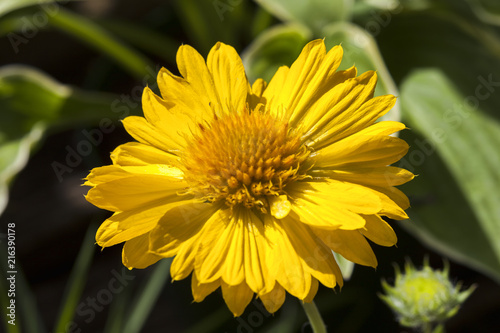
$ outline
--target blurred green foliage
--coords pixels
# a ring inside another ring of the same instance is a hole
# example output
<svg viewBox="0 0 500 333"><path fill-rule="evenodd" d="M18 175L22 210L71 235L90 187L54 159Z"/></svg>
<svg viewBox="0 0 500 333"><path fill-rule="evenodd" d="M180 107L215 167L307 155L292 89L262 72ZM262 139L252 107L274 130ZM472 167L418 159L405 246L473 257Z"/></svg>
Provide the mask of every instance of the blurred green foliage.
<svg viewBox="0 0 500 333"><path fill-rule="evenodd" d="M0 2L0 37L8 39L14 50L29 42L40 30L57 28L111 60L123 73L141 81L155 67L150 55L172 64L180 40L187 40L204 55L218 39L240 49L250 82L261 76L268 81L279 66L290 65L307 42L316 38L324 38L328 48L339 43L344 47L343 69L356 64L359 72L375 69L380 80L375 94L395 94L400 101L385 119L402 120L411 130L401 134L412 146L401 165L420 175L403 189L413 202L409 212L412 221L400 223L413 235L435 251L500 281L500 112L500 2L492 0L330 0L257 0L256 4L241 0L209 0L172 1L172 8L182 24L182 35L176 30L172 36L159 33L150 27L117 20L92 20L55 1L24 0ZM121 116L110 107L120 96L101 92L87 91L58 82L38 69L15 65L0 67L0 214L7 204L8 186L46 136L76 126L95 126L104 118L116 121ZM168 261L160 265L131 305L120 302L113 306L106 332L139 331L168 275ZM68 296L61 310L61 323L70 321L74 307L85 275L80 274L68 283ZM85 271L90 259L86 243L82 249L82 256L75 265L75 272ZM26 20L42 12L46 12L47 22L28 30ZM271 330L276 332L289 330L290 322L277 320ZM349 276L353 268L351 263L342 260L342 269ZM154 85L154 78L140 83ZM124 299L132 297L125 293L119 296ZM19 329L7 326L9 333Z"/></svg>

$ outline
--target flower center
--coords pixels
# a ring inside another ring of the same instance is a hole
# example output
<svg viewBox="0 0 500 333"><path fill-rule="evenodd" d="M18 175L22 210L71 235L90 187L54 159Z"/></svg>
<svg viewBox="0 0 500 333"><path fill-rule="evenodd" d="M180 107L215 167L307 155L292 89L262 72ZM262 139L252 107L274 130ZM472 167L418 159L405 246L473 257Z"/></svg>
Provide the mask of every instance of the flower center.
<svg viewBox="0 0 500 333"><path fill-rule="evenodd" d="M241 204L248 208L256 208L267 214L270 210L273 215L286 216L287 212L283 212L287 208L285 186L291 182L305 178L308 167L306 161L310 153L309 149L300 143L300 137L297 132L290 129L287 122L258 111L250 112L235 112L222 118L217 118L207 126L200 124L200 134L195 136L182 157L185 178L190 185L190 192L210 202L224 201L230 207Z"/></svg>

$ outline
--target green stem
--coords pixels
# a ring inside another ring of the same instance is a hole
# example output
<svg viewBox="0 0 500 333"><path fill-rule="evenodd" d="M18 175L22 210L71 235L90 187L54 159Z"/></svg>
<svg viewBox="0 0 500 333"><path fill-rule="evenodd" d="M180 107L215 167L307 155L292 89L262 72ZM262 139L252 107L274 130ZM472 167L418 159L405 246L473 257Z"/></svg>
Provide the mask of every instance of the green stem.
<svg viewBox="0 0 500 333"><path fill-rule="evenodd" d="M98 25L82 16L60 7L59 12L55 15L50 16L50 21L53 26L78 38L97 50L106 54L110 57L115 60L135 77L141 79L148 73L147 70L148 67L154 68L150 62L143 56L118 41L105 30Z"/></svg>
<svg viewBox="0 0 500 333"><path fill-rule="evenodd" d="M314 333L326 333L326 327L320 314L318 309L315 304L314 301L309 302L311 303L301 302L307 316L312 327Z"/></svg>

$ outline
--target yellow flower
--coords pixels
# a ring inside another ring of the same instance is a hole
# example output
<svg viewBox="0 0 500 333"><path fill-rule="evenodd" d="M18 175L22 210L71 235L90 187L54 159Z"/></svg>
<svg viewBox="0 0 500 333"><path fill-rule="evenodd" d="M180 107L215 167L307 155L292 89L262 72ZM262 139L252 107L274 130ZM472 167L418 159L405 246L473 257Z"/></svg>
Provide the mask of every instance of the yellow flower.
<svg viewBox="0 0 500 333"><path fill-rule="evenodd" d="M395 187L413 179L413 173L390 165L405 155L409 147L404 141L389 135L405 128L402 123L391 121L374 122L391 109L397 99L391 95L373 97L377 76L373 70L357 76L356 67L337 72L344 51L338 45L327 53L322 39L308 43L291 67L282 66L268 84L259 79L250 87L240 58L233 48L218 42L210 52L206 62L190 45L181 46L176 57L181 77L163 69L157 74L161 98L145 87L142 100L145 117L130 116L123 120L124 127L137 141L119 146L111 155L113 165L92 169L85 184L92 187L86 197L90 203L115 213L101 225L95 237L102 248L124 242L122 263L129 268L144 268L163 258L175 256L171 266L171 276L176 281L192 275L192 290L195 301L199 302L219 287L228 306L235 316L241 315L256 293L269 312L273 313L283 305L286 292L306 302L311 302L320 283L330 288L342 285L342 277L331 250L356 263L376 267L377 260L366 238L382 246L393 246L397 240L394 231L382 218L407 219L408 198Z"/></svg>

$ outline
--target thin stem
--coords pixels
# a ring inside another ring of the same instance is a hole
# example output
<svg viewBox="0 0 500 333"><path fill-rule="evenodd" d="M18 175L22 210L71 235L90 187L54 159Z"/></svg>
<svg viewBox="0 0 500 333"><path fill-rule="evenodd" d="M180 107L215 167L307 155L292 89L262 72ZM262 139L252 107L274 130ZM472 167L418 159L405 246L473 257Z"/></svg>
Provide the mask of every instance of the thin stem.
<svg viewBox="0 0 500 333"><path fill-rule="evenodd" d="M314 301L309 302L311 303L301 302L307 316L312 327L314 333L326 333L326 327L320 314L318 309L315 304Z"/></svg>
<svg viewBox="0 0 500 333"><path fill-rule="evenodd" d="M154 68L153 64L149 62L149 60L139 53L123 44L117 40L103 28L86 18L63 8L59 8L58 14L50 16L50 21L53 26L60 29L81 40L100 52L103 52L123 66L131 74L137 78L142 79L148 73L147 70L148 67Z"/></svg>

